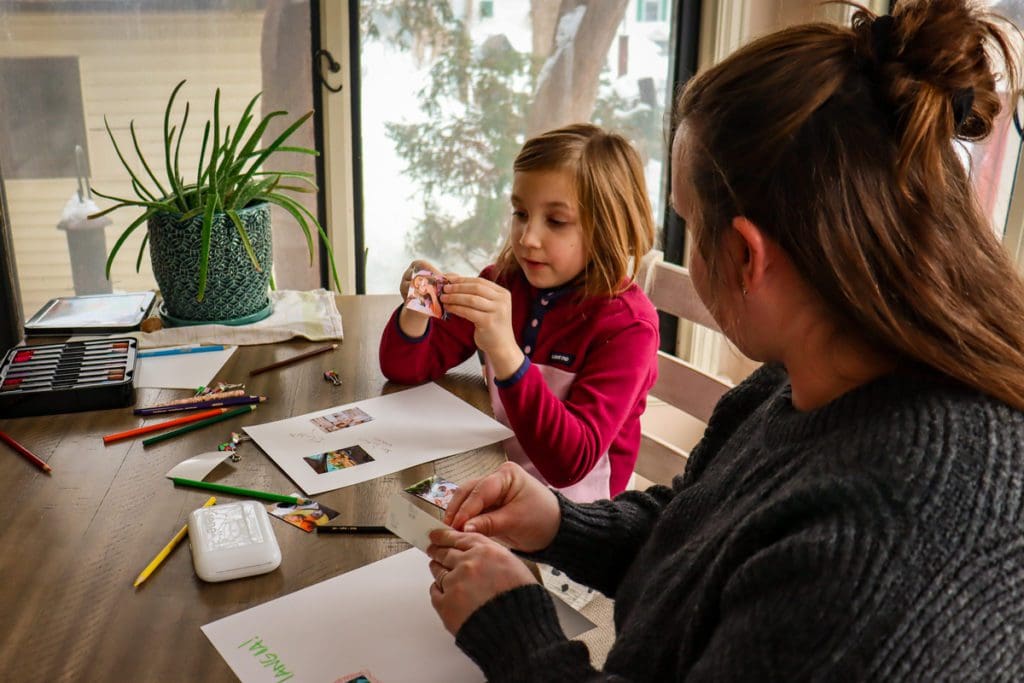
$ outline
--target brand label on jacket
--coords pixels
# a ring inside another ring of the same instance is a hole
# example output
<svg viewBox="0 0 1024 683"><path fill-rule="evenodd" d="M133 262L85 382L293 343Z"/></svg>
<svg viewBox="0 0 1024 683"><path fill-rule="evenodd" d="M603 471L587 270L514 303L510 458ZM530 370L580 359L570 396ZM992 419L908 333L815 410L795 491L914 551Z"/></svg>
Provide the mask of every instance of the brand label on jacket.
<svg viewBox="0 0 1024 683"><path fill-rule="evenodd" d="M549 362L565 366L571 366L575 358L575 354L571 354L562 352L552 352L549 357Z"/></svg>

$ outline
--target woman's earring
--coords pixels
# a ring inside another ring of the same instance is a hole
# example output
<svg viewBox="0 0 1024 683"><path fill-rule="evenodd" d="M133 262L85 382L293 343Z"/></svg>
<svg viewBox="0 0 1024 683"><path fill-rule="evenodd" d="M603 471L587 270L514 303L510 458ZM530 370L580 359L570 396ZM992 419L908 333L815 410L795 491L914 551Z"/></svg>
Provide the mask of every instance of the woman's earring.
<svg viewBox="0 0 1024 683"><path fill-rule="evenodd" d="M747 286L743 285L741 287L742 294L745 298L747 296L748 292Z"/></svg>

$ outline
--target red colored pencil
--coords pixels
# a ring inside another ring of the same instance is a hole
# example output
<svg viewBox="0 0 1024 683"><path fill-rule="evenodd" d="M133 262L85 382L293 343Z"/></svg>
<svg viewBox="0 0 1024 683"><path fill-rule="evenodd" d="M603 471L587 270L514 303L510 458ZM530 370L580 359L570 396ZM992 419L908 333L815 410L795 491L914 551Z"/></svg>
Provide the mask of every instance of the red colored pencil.
<svg viewBox="0 0 1024 683"><path fill-rule="evenodd" d="M105 444L124 439L171 427L185 424L222 414L228 410L228 408L216 408L179 418L145 426L119 433L104 436L103 440Z"/></svg>
<svg viewBox="0 0 1024 683"><path fill-rule="evenodd" d="M0 431L0 439L6 443L14 450L46 473L52 473L52 468L44 461L38 457L18 442L4 432Z"/></svg>

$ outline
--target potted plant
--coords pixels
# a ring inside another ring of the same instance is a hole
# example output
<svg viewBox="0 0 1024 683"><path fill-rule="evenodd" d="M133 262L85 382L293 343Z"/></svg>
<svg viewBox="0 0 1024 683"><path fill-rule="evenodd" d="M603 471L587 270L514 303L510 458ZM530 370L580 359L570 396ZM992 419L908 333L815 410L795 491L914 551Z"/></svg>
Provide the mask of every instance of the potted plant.
<svg viewBox="0 0 1024 683"><path fill-rule="evenodd" d="M312 110L297 119L266 147L260 145L270 120L287 112L274 111L254 125L253 109L261 94L253 96L234 126L221 127L219 88L214 97L213 120L205 123L197 168L185 175L178 162L190 111L187 103L179 126L171 126L172 107L184 80L173 89L165 108L163 130L163 183L141 152L133 121L129 125L132 143L141 168L139 172L128 162L104 117L107 132L119 159L131 178L135 198L121 198L93 190L97 195L115 201L115 205L89 217L95 218L129 206L142 212L119 236L106 259L106 275L109 280L112 262L128 237L144 223L147 227L135 264L138 272L147 242L155 277L163 299L162 316L174 325L203 323L244 324L264 318L271 312L268 290L273 287L270 218L270 204L277 205L293 216L305 234L312 264L314 227L326 246L335 286L341 289L329 240L315 216L286 192L315 192L312 173L297 171L263 171L260 166L278 151L317 155L314 149L284 146L285 141L313 114Z"/></svg>

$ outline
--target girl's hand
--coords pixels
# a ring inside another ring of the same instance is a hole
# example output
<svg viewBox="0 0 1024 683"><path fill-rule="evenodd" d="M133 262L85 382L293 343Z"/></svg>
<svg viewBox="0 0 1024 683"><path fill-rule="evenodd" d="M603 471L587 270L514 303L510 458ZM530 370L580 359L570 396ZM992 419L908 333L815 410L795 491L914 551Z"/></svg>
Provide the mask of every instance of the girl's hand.
<svg viewBox="0 0 1024 683"><path fill-rule="evenodd" d="M510 292L494 282L481 278L451 275L441 298L447 311L471 321L475 326L474 339L477 347L487 355L498 379L506 379L515 373L523 363L524 355L517 344L512 327L511 298Z"/></svg>
<svg viewBox="0 0 1024 683"><path fill-rule="evenodd" d="M427 316L408 310L404 306L399 314L398 322L401 329L407 336L414 338L421 337L426 331L430 320ZM423 260L413 260L402 276L399 289L403 302L407 299L412 277L415 272L422 270L428 270L435 273L440 272L430 263Z"/></svg>
<svg viewBox="0 0 1024 683"><path fill-rule="evenodd" d="M444 516L444 522L455 529L478 533L495 539L514 549L526 552L535 552L546 548L555 538L561 521L559 503L554 493L515 463L505 462L493 473L480 479L470 481L456 490Z"/></svg>
<svg viewBox="0 0 1024 683"><path fill-rule="evenodd" d="M445 529L431 531L431 543L426 552L431 557L430 570L435 579L430 588L431 601L447 630L454 635L474 612L497 595L518 587L535 583L535 578L525 564L504 547L478 534L466 533Z"/></svg>
<svg viewBox="0 0 1024 683"><path fill-rule="evenodd" d="M437 274L441 272L428 261L416 259L412 261L403 274L400 283L400 291L403 301L408 298L408 293L413 274L421 270L427 270Z"/></svg>

